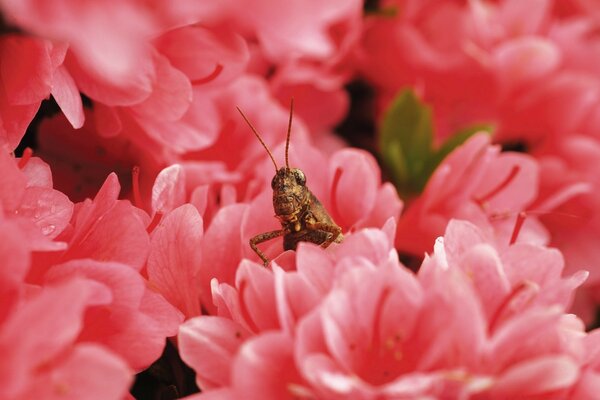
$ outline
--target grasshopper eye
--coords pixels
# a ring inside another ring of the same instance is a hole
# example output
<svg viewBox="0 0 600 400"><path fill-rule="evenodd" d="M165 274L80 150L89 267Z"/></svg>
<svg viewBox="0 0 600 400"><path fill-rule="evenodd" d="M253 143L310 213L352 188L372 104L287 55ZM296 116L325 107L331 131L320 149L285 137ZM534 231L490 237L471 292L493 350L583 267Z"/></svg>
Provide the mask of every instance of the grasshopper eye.
<svg viewBox="0 0 600 400"><path fill-rule="evenodd" d="M277 176L274 176L271 182L271 188L274 189L276 188L276 180Z"/></svg>
<svg viewBox="0 0 600 400"><path fill-rule="evenodd" d="M296 180L298 184L304 186L306 182L306 178L303 172L299 169L295 169L294 171L294 175Z"/></svg>

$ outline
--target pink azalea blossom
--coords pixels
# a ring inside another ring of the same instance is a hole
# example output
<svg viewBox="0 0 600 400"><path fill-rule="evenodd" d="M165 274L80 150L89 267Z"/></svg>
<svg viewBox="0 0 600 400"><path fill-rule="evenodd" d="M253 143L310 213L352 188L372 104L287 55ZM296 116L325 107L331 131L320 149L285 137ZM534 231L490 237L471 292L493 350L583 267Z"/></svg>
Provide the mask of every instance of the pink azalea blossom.
<svg viewBox="0 0 600 400"><path fill-rule="evenodd" d="M366 229L353 234L330 255L312 244L302 244L296 253L295 270L286 271L275 264L271 272L254 263L244 262L238 269L235 286L213 283L213 297L219 316L203 316L191 319L182 325L179 336L180 350L185 361L197 371L197 383L205 392L199 397L232 399L242 395L251 398L383 398L442 396L473 398L506 398L520 395L535 396L565 395L577 387L588 390L579 379L581 370L593 375L594 368L585 354L587 344L580 320L564 313L565 301L582 277L562 280L558 269L553 266L557 252L543 247L536 248L516 243L509 254L481 256L481 250L487 248L481 232L472 224L456 221L444 239L445 253L441 248L425 261L418 276L400 265L395 250L389 248L394 239L382 231ZM489 261L497 261L496 271L506 278L507 293L524 278L539 286L539 300L517 308L518 300L511 304L512 311L499 324L486 309L494 298L480 284L490 282L479 278L473 273L490 274ZM521 270L533 260L540 263L537 269ZM372 254L368 249L378 243L381 250ZM276 261L293 268L282 256ZM548 266L554 273L541 273ZM464 270L463 265L472 265L473 270Z"/></svg>
<svg viewBox="0 0 600 400"><path fill-rule="evenodd" d="M500 152L498 147L490 145L490 138L484 134L478 134L456 149L437 167L421 196L417 198L399 220L398 227L397 245L399 249L419 256L432 249L435 238L443 233L446 226L451 218L465 219L485 230L493 237L497 245L506 247L511 240L519 211L523 211L536 199L539 174L538 166L534 159L526 155L516 153ZM548 240L548 233L535 218L528 218L516 239L531 243L546 244Z"/></svg>
<svg viewBox="0 0 600 400"><path fill-rule="evenodd" d="M21 298L0 325L0 345L3 354L1 395L5 398L94 399L119 399L124 396L131 381L131 372L126 363L106 348L93 343L77 342L76 340L84 324L84 314L88 307L100 307L109 301L110 293L104 286L92 281L75 278L74 279L45 287L34 295ZM97 377L101 377L110 381L110 386Z"/></svg>
<svg viewBox="0 0 600 400"><path fill-rule="evenodd" d="M64 112L71 124L78 129L83 123L83 112L81 99L71 76L62 64L66 53L66 46L41 39L17 35L4 35L0 40L0 55L3 60L0 70L0 79L2 83L2 89L0 93L0 146L6 146L11 150L15 149L22 138L27 127L37 111L42 100L52 95Z"/></svg>
<svg viewBox="0 0 600 400"><path fill-rule="evenodd" d="M30 159L24 158L19 161L9 155L4 151L0 150L0 168L3 172L0 182L1 193L0 202L3 217L11 221L18 226L27 239L27 245L30 250L47 251L54 251L64 249L66 244L55 240L68 226L73 210L73 203L62 193L52 188L52 181L47 165L37 158Z"/></svg>

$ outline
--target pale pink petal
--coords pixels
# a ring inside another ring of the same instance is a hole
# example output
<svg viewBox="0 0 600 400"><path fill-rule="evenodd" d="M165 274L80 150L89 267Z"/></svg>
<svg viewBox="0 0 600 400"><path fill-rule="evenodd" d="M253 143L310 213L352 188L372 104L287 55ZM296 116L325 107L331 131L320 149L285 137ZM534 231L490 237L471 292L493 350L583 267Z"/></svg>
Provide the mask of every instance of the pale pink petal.
<svg viewBox="0 0 600 400"><path fill-rule="evenodd" d="M147 273L150 284L154 287L173 305L185 314L187 318L200 314L200 287L199 278L201 242L203 234L203 221L194 206L188 204L182 206L167 214L155 229L152 234L147 265Z"/></svg>
<svg viewBox="0 0 600 400"><path fill-rule="evenodd" d="M335 154L329 164L330 175L333 200L331 204L336 207L332 211L334 219L345 231L353 226L353 224L368 215L374 206L376 200L379 180L379 172L374 159L365 152L354 150L341 150ZM361 192L360 196L355 195Z"/></svg>
<svg viewBox="0 0 600 400"><path fill-rule="evenodd" d="M203 87L225 83L239 76L245 68L249 59L249 54L246 41L234 31L221 29L210 29L200 26L189 26L168 32L158 39L156 45L169 60L173 66L179 69L188 76L193 85L197 84ZM189 48L197 49L190 53Z"/></svg>
<svg viewBox="0 0 600 400"><path fill-rule="evenodd" d="M564 355L549 356L528 360L513 366L500 376L490 393L497 398L511 398L515 396L529 396L540 395L550 391L568 388L575 383L579 375L579 367L575 361L569 357Z"/></svg>
<svg viewBox="0 0 600 400"><path fill-rule="evenodd" d="M96 261L89 260L76 260L53 267L47 274L47 279L53 280L72 275L81 275L102 283L110 288L113 298L111 303L102 307L93 307L86 312L86 323L77 340L84 341L91 341L104 344L125 359L133 369L143 370L159 357L164 347L166 337L176 334L178 323L183 319L181 314L171 306L160 296L153 293L146 287L146 283L137 272L123 264Z"/></svg>
<svg viewBox="0 0 600 400"><path fill-rule="evenodd" d="M235 277L235 272L243 254L241 246L246 245L241 243L241 235L239 225L244 215L247 211L247 205L240 204L225 207L219 210L206 230L202 244L202 263L203 267L200 271L201 289L203 304L210 306L212 303L210 297L210 279L215 278L220 282L233 284Z"/></svg>
<svg viewBox="0 0 600 400"><path fill-rule="evenodd" d="M150 59L138 63L136 73L131 75L126 81L115 83L110 81L111 76L96 76L93 71L89 71L77 57L70 52L65 59L65 64L81 92L94 100L109 106L127 106L137 104L143 101L150 96L156 76L155 66Z"/></svg>
<svg viewBox="0 0 600 400"><path fill-rule="evenodd" d="M73 79L67 70L64 66L60 66L54 73L51 93L54 98L69 121L74 128L77 129L82 127L85 119L81 97Z"/></svg>
<svg viewBox="0 0 600 400"><path fill-rule="evenodd" d="M102 347L92 344L79 344L64 359L50 370L31 380L21 398L34 399L63 400L77 400L81 399L98 400L121 400L127 393L133 377L133 373L122 360Z"/></svg>
<svg viewBox="0 0 600 400"><path fill-rule="evenodd" d="M187 364L195 370L198 386L204 390L227 385L230 383L230 370L232 361L239 347L250 334L238 324L228 319L211 316L203 316L191 319L181 325L178 337L178 341L181 357Z"/></svg>
<svg viewBox="0 0 600 400"><path fill-rule="evenodd" d="M52 172L49 165L41 159L37 157L33 157L29 159L29 160L21 170L26 176L27 183L27 187L40 187L52 189L53 185Z"/></svg>
<svg viewBox="0 0 600 400"><path fill-rule="evenodd" d="M280 326L277 313L275 294L275 279L272 271L256 263L243 261L238 268L235 281L237 290L239 291L240 302L244 315L255 331L263 331L271 329L276 329Z"/></svg>
<svg viewBox="0 0 600 400"><path fill-rule="evenodd" d="M152 188L152 211L157 212L166 213L185 203L185 170L178 164L174 164L160 171L157 177Z"/></svg>
<svg viewBox="0 0 600 400"><path fill-rule="evenodd" d="M105 286L80 279L74 279L64 283L46 287L36 296L22 305L17 312L12 314L5 322L0 331L0 344L4 358L4 362L0 364L2 385L6 392L17 391L26 385L24 376L39 365L47 362L57 355L76 339L83 325L83 314L87 306L91 304L106 304L110 299L110 294ZM33 323L36 329L30 329ZM40 335L40 331L46 334Z"/></svg>
<svg viewBox="0 0 600 400"><path fill-rule="evenodd" d="M246 399L275 400L293 399L297 398L291 388L297 385L301 385L302 381L295 367L293 357L293 343L290 337L280 332L268 332L249 340L240 348L239 353L233 364L232 373L232 383L235 388L236 392L243 394ZM252 374L247 373L252 370Z"/></svg>
<svg viewBox="0 0 600 400"><path fill-rule="evenodd" d="M490 162L488 167L482 177L473 194L475 199L480 199L485 198L483 207L487 210L492 210L500 214L512 211L514 212L522 209L536 198L539 178L539 168L534 158L526 155L515 153L506 152L498 155L495 159ZM507 184L499 192L497 188L507 181ZM516 171L516 174L508 183L507 180Z"/></svg>
<svg viewBox="0 0 600 400"><path fill-rule="evenodd" d="M455 267L460 268L469 277L471 282L479 296L483 308L488 318L491 318L502 303L511 290L511 286L498 254L494 248L490 245L482 244L473 247L465 252L460 259L456 260Z"/></svg>
<svg viewBox="0 0 600 400"><path fill-rule="evenodd" d="M37 225L41 233L49 238L54 239L68 226L73 212L73 204L66 195L56 190L42 187L28 187L25 192L20 205L15 212L20 216L29 219Z"/></svg>
<svg viewBox="0 0 600 400"><path fill-rule="evenodd" d="M140 103L135 105L130 108L140 119L147 118L155 118L164 121L175 121L181 118L187 111L192 101L192 93L190 81L182 72L171 66L168 60L163 56L157 54L154 61L156 74L154 85L150 96Z"/></svg>
<svg viewBox="0 0 600 400"><path fill-rule="evenodd" d="M500 84L505 90L513 89L519 85L524 85L535 79L542 79L557 69L561 60L561 55L559 49L551 41L537 37L524 37L509 41L500 45L494 52L493 56Z"/></svg>

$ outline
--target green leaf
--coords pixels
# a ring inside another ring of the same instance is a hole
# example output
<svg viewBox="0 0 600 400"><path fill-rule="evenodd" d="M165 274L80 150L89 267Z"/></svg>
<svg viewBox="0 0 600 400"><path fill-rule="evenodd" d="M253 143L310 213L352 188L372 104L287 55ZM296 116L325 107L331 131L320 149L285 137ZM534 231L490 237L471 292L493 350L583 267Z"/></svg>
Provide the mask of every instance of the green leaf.
<svg viewBox="0 0 600 400"><path fill-rule="evenodd" d="M478 124L464 129L452 135L437 149L433 148L432 112L430 108L421 101L412 90L406 89L399 92L385 114L381 128L379 138L380 153L382 161L400 194L409 197L421 193L433 173L446 156L476 133L481 131L492 132L494 126L487 124Z"/></svg>
<svg viewBox="0 0 600 400"><path fill-rule="evenodd" d="M412 90L403 90L398 94L385 114L380 134L380 148L382 159L400 192L410 192L414 191L417 178L421 176L432 152L433 135L431 117L431 110L419 100Z"/></svg>

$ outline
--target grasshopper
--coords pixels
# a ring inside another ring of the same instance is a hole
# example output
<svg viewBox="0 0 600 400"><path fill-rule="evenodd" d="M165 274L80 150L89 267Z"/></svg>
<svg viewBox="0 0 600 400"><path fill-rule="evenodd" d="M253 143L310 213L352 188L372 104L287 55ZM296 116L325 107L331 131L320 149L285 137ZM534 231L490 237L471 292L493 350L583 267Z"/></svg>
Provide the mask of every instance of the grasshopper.
<svg viewBox="0 0 600 400"><path fill-rule="evenodd" d="M300 241L312 242L326 248L333 242L340 243L343 239L342 230L333 220L315 195L308 189L305 175L303 171L297 168L290 168L288 156L293 110L293 98L291 102L285 152L285 167L278 168L277 164L271 152L257 131L238 106L237 109L269 155L275 167L275 175L270 183L273 191L273 205L276 218L281 222L281 229L259 234L251 238L249 242L251 248L262 260L267 267L270 260L256 245L283 235L283 250L295 250Z"/></svg>

